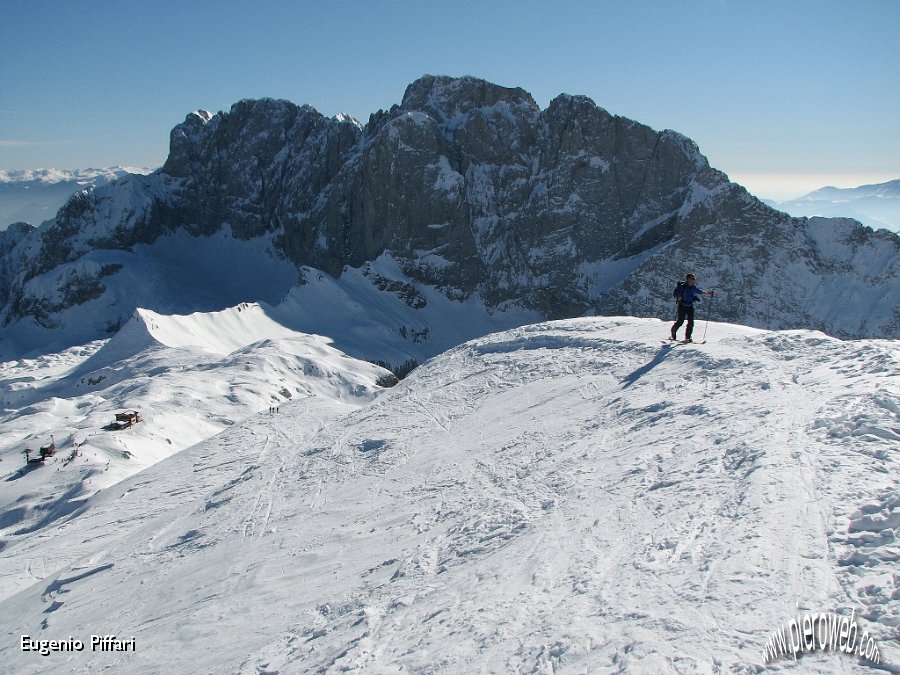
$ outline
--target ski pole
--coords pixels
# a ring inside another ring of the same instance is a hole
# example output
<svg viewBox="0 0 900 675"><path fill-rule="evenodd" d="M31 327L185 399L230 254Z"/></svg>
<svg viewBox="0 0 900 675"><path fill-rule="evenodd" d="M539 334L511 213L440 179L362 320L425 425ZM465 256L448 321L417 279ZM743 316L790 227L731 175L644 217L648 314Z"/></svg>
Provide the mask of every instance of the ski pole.
<svg viewBox="0 0 900 675"><path fill-rule="evenodd" d="M704 327L704 331L702 341L705 342L706 340L706 336L711 310L712 303L716 295L712 295L710 299L709 305L708 306L706 322Z"/></svg>

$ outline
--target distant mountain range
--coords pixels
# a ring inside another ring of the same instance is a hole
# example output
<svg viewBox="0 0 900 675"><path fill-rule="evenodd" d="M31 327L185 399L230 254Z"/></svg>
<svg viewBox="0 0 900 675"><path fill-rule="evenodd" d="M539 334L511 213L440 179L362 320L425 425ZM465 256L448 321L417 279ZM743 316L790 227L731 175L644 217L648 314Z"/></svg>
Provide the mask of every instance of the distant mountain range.
<svg viewBox="0 0 900 675"><path fill-rule="evenodd" d="M430 357L465 339L526 322L589 315L671 316L673 284L689 270L698 273L701 286L719 290L710 311L717 320L766 328L811 328L848 338L900 336L900 237L884 230L873 231L851 220L796 219L768 206L710 166L693 141L673 131L660 131L609 113L584 96L559 95L542 111L528 92L472 78L426 76L409 85L400 104L371 115L366 125L344 115L326 118L311 107L273 99L239 101L227 113L193 112L171 132L169 157L159 172L129 176L71 197L54 218L37 228L17 226L0 233L0 357L57 349L111 335L140 307L167 314L218 310L244 302L259 302L293 330L331 336L347 354L394 363Z"/></svg>
<svg viewBox="0 0 900 675"><path fill-rule="evenodd" d="M68 170L52 169L0 171L0 230L6 229L11 223L22 222L37 226L46 220L52 219L69 198L78 191L97 187L114 181L128 174L149 174L152 169L116 166L111 168Z"/></svg>
<svg viewBox="0 0 900 675"><path fill-rule="evenodd" d="M900 179L883 183L867 185L851 188L824 187L796 199L781 202L767 201L768 204L793 216L816 216L852 218L872 228L885 228L894 232L900 232Z"/></svg>

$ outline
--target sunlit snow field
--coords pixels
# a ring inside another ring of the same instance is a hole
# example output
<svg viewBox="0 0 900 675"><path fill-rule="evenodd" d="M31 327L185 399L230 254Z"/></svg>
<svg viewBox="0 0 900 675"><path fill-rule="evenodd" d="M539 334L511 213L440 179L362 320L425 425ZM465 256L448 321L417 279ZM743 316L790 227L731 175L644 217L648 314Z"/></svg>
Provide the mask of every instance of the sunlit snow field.
<svg viewBox="0 0 900 675"><path fill-rule="evenodd" d="M22 382L16 366L4 364L4 402L1 661L8 672L119 670L225 672L757 672L769 634L801 611L851 614L877 642L884 666L898 660L900 483L897 342L882 340L841 341L810 331L776 332L709 323L707 345L664 345L668 324L653 319L599 318L536 324L476 339L432 359L390 390L374 384L382 370L336 352L320 339L298 335L259 340L197 361L196 345L170 346L207 321L145 316L153 340L134 340L121 362L89 346L33 364L38 383ZM135 637L136 652L68 652L43 657L20 649L20 638L89 640L91 634ZM56 424L60 439L83 452L57 454L41 467L23 472L20 438ZM800 672L871 672L858 658L828 651L774 664ZM83 393L64 368L93 359L108 374L103 395ZM145 421L122 432L91 432L125 401L147 412Z"/></svg>

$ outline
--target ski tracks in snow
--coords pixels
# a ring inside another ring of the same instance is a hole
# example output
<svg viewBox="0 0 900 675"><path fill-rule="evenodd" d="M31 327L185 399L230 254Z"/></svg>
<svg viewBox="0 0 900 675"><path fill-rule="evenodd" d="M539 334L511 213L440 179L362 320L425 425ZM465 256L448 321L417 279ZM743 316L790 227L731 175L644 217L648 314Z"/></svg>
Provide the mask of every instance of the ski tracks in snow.
<svg viewBox="0 0 900 675"><path fill-rule="evenodd" d="M813 348L804 359L773 360L771 352L787 348L762 338L739 358L727 343L658 353L638 342L602 339L572 322L519 329L506 344L493 336L450 352L438 367L426 363L417 375L432 386L397 392L359 412L350 432L318 438L332 453L348 455L366 493L365 517L357 514L361 549L377 541L378 558L346 561L340 574L347 592L322 605L244 665L278 662L309 669L367 671L399 668L440 672L480 669L532 673L591 669L726 670L752 672L767 633L802 606L827 612L848 598L845 568L883 558L843 558L832 549L840 518L835 511L837 494L821 494L818 486L832 459L816 437L833 393L826 378L819 390L810 375L833 357ZM849 525L871 549L875 529L891 526L895 505L882 494L859 509ZM882 594L869 615L876 618L890 600ZM333 503L351 498L329 486ZM890 426L870 434L889 441ZM404 427L391 429L389 408ZM728 647L711 654L710 644Z"/></svg>
<svg viewBox="0 0 900 675"><path fill-rule="evenodd" d="M253 444L252 463L177 518L154 525L135 562L114 554L90 561L94 570L116 559L115 566L78 583L117 577L116 589L142 597L136 577L146 561L147 587L160 594L151 607L117 614L120 623L156 635L174 634L187 645L216 645L216 654L205 653L198 669L256 672L685 672L706 671L759 672L763 645L770 632L801 609L829 612L857 607L887 658L897 640L897 435L900 431L893 346L869 341L856 346L803 333L774 333L730 327L721 342L660 352L654 339L635 337L636 320L572 320L525 327L460 346L423 366L371 404L320 424L286 412L258 418L250 432L229 433L227 442ZM836 654L804 656L804 667L840 670L853 663ZM174 662L157 650L158 663Z"/></svg>

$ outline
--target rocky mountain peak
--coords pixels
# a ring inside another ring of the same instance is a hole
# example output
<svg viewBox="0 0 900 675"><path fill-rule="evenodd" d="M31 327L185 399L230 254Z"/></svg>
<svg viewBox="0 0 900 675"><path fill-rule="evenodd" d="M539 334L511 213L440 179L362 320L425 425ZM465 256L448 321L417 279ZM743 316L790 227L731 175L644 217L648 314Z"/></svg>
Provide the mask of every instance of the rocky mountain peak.
<svg viewBox="0 0 900 675"><path fill-rule="evenodd" d="M417 110L426 112L441 120L447 120L475 109L490 107L502 102L514 105L524 105L536 111L540 109L530 94L525 89L504 87L471 76L457 77L425 75L408 86L402 99L401 108L408 111Z"/></svg>
<svg viewBox="0 0 900 675"><path fill-rule="evenodd" d="M224 149L237 150L260 156L259 161L267 161L293 139L298 127L321 126L326 120L316 109L308 105L299 106L287 100L263 98L259 99L244 99L231 106L230 112L213 114L203 110L196 111L188 115L183 123L175 127L171 133L169 156L163 168L164 173L174 177L194 176L203 172L205 164Z"/></svg>
<svg viewBox="0 0 900 675"><path fill-rule="evenodd" d="M187 115L184 122L174 127L170 134L170 148L169 155L162 169L165 173L174 177L185 177L189 175L199 159L201 142L205 135L206 128L214 119L218 123L219 116L205 110L197 110Z"/></svg>

